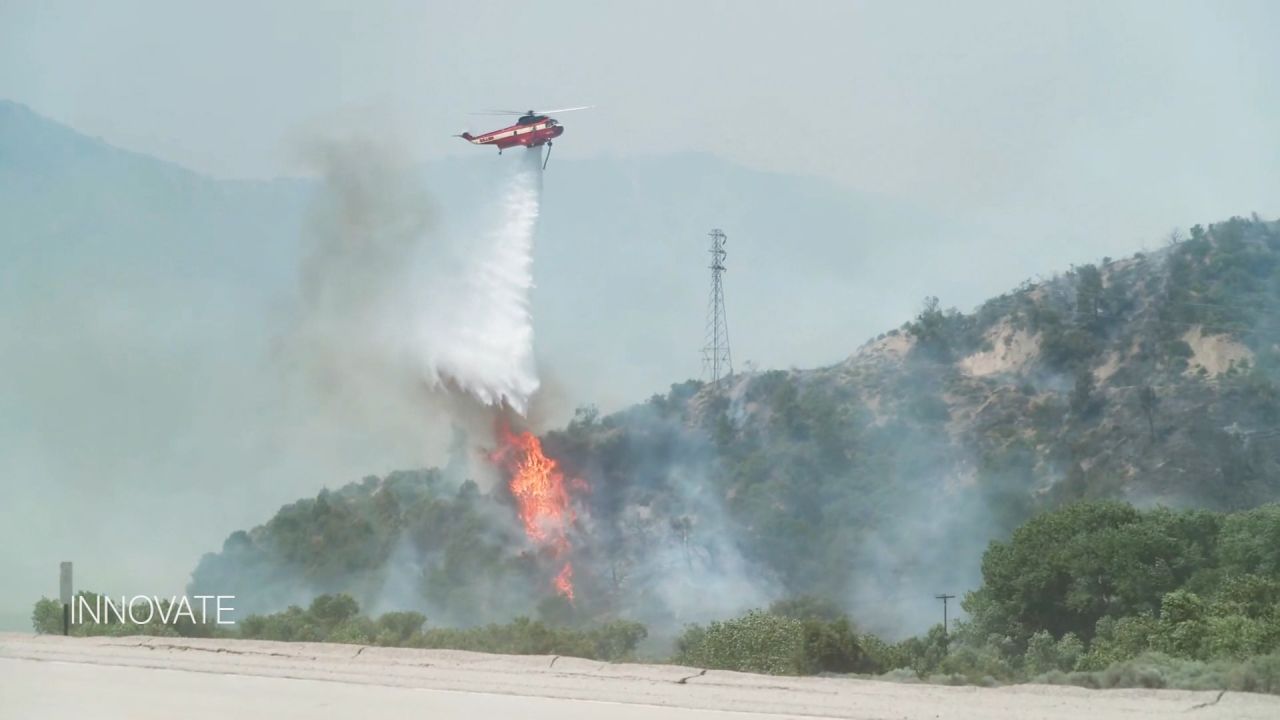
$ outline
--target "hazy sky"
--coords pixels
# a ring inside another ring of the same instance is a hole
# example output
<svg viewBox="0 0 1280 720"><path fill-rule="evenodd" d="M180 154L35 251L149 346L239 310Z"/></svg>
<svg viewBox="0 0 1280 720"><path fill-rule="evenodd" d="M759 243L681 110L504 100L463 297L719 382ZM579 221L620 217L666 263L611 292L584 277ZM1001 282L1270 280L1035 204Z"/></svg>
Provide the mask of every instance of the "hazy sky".
<svg viewBox="0 0 1280 720"><path fill-rule="evenodd" d="M850 2L299 2L5 2L0 3L0 94L106 140L225 177L290 174L289 136L349 112L374 108L413 132L423 158L475 150L448 136L468 124L467 112L485 108L595 104L597 109L566 118L571 131L557 151L581 156L703 149L765 169L823 176L853 188L899 195L1013 228L1028 220L1049 225L1117 220L1136 234L1240 212L1280 212L1280 42L1280 4L1273 2L872 3Z"/></svg>

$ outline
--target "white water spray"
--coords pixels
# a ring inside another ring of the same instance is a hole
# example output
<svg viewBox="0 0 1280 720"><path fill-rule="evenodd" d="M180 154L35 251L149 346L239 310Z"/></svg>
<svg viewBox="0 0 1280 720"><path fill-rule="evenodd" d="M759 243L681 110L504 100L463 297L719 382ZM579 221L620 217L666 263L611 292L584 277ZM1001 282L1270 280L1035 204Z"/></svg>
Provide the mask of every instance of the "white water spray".
<svg viewBox="0 0 1280 720"><path fill-rule="evenodd" d="M539 213L542 178L541 150L526 150L503 182L496 223L472 247L465 249L461 281L452 288L447 317L436 316L425 330L429 334L422 346L427 375L435 384L452 384L488 405L507 405L523 415L539 384L533 352L533 336L529 295L533 286L532 265L533 238Z"/></svg>

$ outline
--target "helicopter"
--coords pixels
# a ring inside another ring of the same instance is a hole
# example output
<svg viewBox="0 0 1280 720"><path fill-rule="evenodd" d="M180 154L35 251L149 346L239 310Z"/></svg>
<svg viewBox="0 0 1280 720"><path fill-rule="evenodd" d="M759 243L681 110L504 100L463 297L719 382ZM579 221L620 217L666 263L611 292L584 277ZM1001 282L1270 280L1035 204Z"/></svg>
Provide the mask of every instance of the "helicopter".
<svg viewBox="0 0 1280 720"><path fill-rule="evenodd" d="M504 149L521 146L531 149L545 145L549 148L543 164L544 170L549 160L552 140L564 133L564 126L550 114L588 109L592 106L580 106L550 110L528 110L523 112L506 110L489 110L472 114L485 115L510 115L519 116L515 124L475 136L466 131L456 136L476 145L488 145L497 147L500 154Z"/></svg>

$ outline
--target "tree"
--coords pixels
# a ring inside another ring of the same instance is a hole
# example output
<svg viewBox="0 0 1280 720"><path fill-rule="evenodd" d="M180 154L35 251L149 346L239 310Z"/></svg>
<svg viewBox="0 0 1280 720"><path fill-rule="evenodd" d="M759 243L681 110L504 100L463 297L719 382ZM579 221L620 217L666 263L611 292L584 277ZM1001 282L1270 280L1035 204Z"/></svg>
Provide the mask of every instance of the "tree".
<svg viewBox="0 0 1280 720"><path fill-rule="evenodd" d="M1095 395L1095 381L1092 371L1087 368L1082 368L1077 372L1074 386L1070 396L1069 404L1072 411L1081 418L1087 419L1095 415L1102 405L1102 400Z"/></svg>
<svg viewBox="0 0 1280 720"><path fill-rule="evenodd" d="M1151 441L1155 442L1154 417L1154 413L1159 401L1159 399L1154 389L1149 385L1143 385L1138 392L1138 398L1139 404L1148 422Z"/></svg>
<svg viewBox="0 0 1280 720"><path fill-rule="evenodd" d="M1081 324L1092 329L1097 329L1097 321L1103 309L1104 297L1104 290L1102 276L1099 268L1091 263L1077 268L1076 309L1077 315L1081 320Z"/></svg>
<svg viewBox="0 0 1280 720"><path fill-rule="evenodd" d="M63 608L61 603L54 599L48 598L41 598L35 605L32 615L32 621L34 632L41 634L61 634L63 630Z"/></svg>
<svg viewBox="0 0 1280 720"><path fill-rule="evenodd" d="M1040 630L1030 637L1024 659L1026 672L1033 676L1053 671L1068 672L1074 670L1084 652L1083 643L1072 633L1065 634L1060 640L1056 640L1046 631Z"/></svg>
<svg viewBox="0 0 1280 720"><path fill-rule="evenodd" d="M1171 655L1194 659L1204 659L1208 639L1207 608L1206 603L1195 593L1179 589L1166 594L1163 598L1159 618L1157 644L1160 649Z"/></svg>
<svg viewBox="0 0 1280 720"><path fill-rule="evenodd" d="M933 295L925 299L923 308L913 323L907 323L906 331L917 340L918 346L925 354L938 361L949 361L951 354L950 340L948 329L948 316L940 307L939 299Z"/></svg>
<svg viewBox="0 0 1280 720"><path fill-rule="evenodd" d="M327 629L331 629L352 618L359 614L359 606L355 599L348 595L340 593L321 595L313 600L307 612L317 624Z"/></svg>
<svg viewBox="0 0 1280 720"><path fill-rule="evenodd" d="M1224 521L1217 549L1220 560L1224 569L1238 574L1258 574L1280 579L1280 504L1269 504L1247 511L1228 515Z"/></svg>
<svg viewBox="0 0 1280 720"><path fill-rule="evenodd" d="M981 636L996 634L1023 644L1037 631L1044 630L1057 639L1069 632L1085 640L1093 637L1099 619L1157 612L1164 595L1185 585L1194 574L1210 566L1220 517L1211 513L1159 510L1143 513L1126 504L1110 501L1078 503L1034 518L1016 530L1007 543L993 542L982 559L983 587L967 596L963 604Z"/></svg>

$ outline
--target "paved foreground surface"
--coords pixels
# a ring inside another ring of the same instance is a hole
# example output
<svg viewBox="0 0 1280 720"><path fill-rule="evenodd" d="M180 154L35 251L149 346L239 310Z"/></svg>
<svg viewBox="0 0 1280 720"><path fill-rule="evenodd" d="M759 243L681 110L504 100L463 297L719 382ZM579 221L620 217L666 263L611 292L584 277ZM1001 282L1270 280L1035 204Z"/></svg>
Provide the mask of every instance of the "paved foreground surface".
<svg viewBox="0 0 1280 720"><path fill-rule="evenodd" d="M1121 719L1185 717L1273 720L1280 717L1280 697L1250 694L1161 690L1091 690L1035 684L998 688L950 687L835 678L784 678L660 665L610 664L565 657L492 655L455 651L378 648L351 645L159 638L69 638L0 633L0 718L233 718L237 720L288 718L461 718L512 717L557 720L672 718L676 720L765 720L811 716L860 719L921 718L958 720Z"/></svg>

